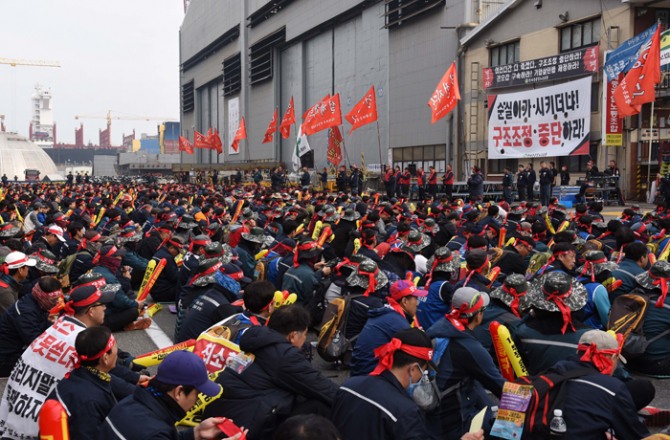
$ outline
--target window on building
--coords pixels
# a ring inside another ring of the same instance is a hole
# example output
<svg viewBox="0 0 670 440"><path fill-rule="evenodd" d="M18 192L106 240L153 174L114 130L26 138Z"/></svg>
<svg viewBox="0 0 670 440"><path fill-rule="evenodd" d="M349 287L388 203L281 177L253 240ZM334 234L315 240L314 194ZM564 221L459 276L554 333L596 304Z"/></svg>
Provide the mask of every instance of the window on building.
<svg viewBox="0 0 670 440"><path fill-rule="evenodd" d="M591 112L598 112L599 110L599 105L601 98L600 91L599 82L594 82L593 84L592 82L591 99Z"/></svg>
<svg viewBox="0 0 670 440"><path fill-rule="evenodd" d="M496 46L489 48L490 58L490 67L509 64L520 61L520 41L516 41Z"/></svg>
<svg viewBox="0 0 670 440"><path fill-rule="evenodd" d="M182 85L181 101L182 105L182 109L183 113L187 113L194 110L194 80Z"/></svg>
<svg viewBox="0 0 670 440"><path fill-rule="evenodd" d="M223 92L224 96L229 96L238 93L241 89L241 54L234 55L223 61Z"/></svg>
<svg viewBox="0 0 670 440"><path fill-rule="evenodd" d="M511 172L516 172L518 165L518 159L500 159L498 160L488 160L488 164L487 174L504 174L504 169L509 168Z"/></svg>
<svg viewBox="0 0 670 440"><path fill-rule="evenodd" d="M572 50L595 45L599 43L600 37L600 17L594 19L574 24L564 27L560 30L561 40L561 52Z"/></svg>
<svg viewBox="0 0 670 440"><path fill-rule="evenodd" d="M443 143L442 145L393 148L393 167L398 166L403 170L408 167L414 173L417 168L423 168L425 172L433 165L438 173L446 171L446 147Z"/></svg>
<svg viewBox="0 0 670 440"><path fill-rule="evenodd" d="M272 78L273 72L273 66L274 48L284 44L285 40L285 28L284 28L266 37L254 44L250 48L250 63L249 68L250 80L250 84L257 84Z"/></svg>

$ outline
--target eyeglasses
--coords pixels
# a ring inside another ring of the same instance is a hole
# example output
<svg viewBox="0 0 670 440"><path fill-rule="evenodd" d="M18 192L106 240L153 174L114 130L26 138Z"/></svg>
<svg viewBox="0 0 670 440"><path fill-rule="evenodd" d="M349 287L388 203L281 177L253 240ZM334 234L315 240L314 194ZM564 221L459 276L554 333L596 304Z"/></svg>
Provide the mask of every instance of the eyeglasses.
<svg viewBox="0 0 670 440"><path fill-rule="evenodd" d="M96 303L92 305L88 308L93 308L103 306L105 306L105 304L101 303Z"/></svg>

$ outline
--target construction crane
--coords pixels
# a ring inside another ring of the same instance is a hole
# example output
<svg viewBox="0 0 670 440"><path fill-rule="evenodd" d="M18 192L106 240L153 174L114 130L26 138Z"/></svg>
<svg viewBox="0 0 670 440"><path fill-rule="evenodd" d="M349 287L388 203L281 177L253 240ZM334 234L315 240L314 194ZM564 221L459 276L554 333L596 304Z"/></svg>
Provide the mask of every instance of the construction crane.
<svg viewBox="0 0 670 440"><path fill-rule="evenodd" d="M5 58L0 58L0 64L5 64L9 65L13 67L20 66L25 66L48 67L62 67L58 61L32 60L19 59Z"/></svg>
<svg viewBox="0 0 670 440"><path fill-rule="evenodd" d="M106 119L109 127L112 120L127 120L150 121L174 121L178 120L178 118L159 116L135 116L131 115L127 116L112 116L112 112L113 111L109 110L106 116L92 115L75 115L75 120L84 119Z"/></svg>

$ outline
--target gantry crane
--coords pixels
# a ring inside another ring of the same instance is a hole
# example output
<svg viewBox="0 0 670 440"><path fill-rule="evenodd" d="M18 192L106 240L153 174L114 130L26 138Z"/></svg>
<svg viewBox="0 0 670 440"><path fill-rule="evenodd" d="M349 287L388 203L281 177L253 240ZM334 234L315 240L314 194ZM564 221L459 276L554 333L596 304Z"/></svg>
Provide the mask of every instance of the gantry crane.
<svg viewBox="0 0 670 440"><path fill-rule="evenodd" d="M4 58L0 58L0 64L5 64L9 65L13 67L20 66L25 66L48 67L61 67L59 61L31 60L20 59Z"/></svg>
<svg viewBox="0 0 670 440"><path fill-rule="evenodd" d="M106 116L92 115L75 115L75 120L84 119L103 119L107 121L107 133L111 144L111 120L126 120L149 121L159 121L163 122L170 121L177 121L178 118L169 117L153 116L139 116L135 115L117 116L112 116L112 110L108 110L107 114Z"/></svg>

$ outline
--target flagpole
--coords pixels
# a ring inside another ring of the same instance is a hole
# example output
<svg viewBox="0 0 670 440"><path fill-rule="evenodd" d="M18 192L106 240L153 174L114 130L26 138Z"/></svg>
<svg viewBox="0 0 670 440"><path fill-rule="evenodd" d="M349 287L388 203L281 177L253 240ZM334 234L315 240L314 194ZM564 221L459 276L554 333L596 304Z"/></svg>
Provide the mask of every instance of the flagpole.
<svg viewBox="0 0 670 440"><path fill-rule="evenodd" d="M379 157L380 161L379 165L380 169L380 176L381 176L383 168L382 161L382 153L380 135L380 129L378 119L376 121L378 135L378 139Z"/></svg>
<svg viewBox="0 0 670 440"><path fill-rule="evenodd" d="M344 132L344 128L345 127L341 126L342 140L342 144L345 155L346 160L349 167L351 167L351 164L348 155L346 147L344 137L345 139Z"/></svg>
<svg viewBox="0 0 670 440"><path fill-rule="evenodd" d="M654 120L655 100L651 102L650 125L650 136L649 140L648 159L648 171L647 188L650 194L651 190L651 175L650 171L651 167L652 147L653 137L654 139L653 132ZM660 135L659 138L660 140ZM660 168L659 171L660 173Z"/></svg>

